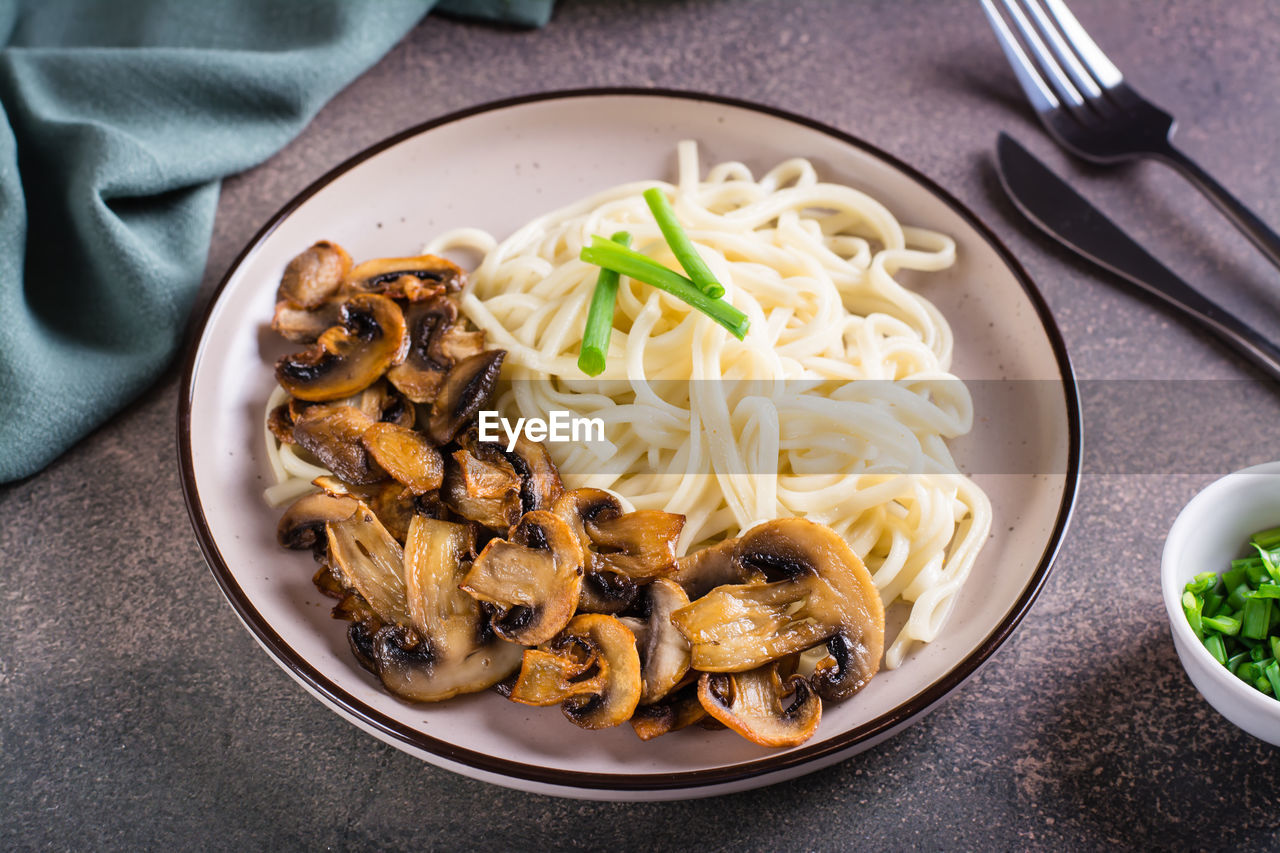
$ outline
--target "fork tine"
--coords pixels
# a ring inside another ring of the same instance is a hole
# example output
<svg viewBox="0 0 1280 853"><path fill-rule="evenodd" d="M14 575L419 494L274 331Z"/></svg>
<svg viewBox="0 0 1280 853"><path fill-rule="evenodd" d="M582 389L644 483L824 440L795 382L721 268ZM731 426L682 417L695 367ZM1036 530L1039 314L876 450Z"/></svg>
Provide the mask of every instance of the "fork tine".
<svg viewBox="0 0 1280 853"><path fill-rule="evenodd" d="M1034 65L1023 51L1002 17L992 4L992 0L981 0L984 11L1008 61L1014 71L1020 85L1037 113L1041 113L1059 108L1061 104L1053 92L1048 88Z"/></svg>
<svg viewBox="0 0 1280 853"><path fill-rule="evenodd" d="M1003 0L1003 4L1008 11L1021 35L1050 84L1061 98L1073 106L1080 107L1084 105L1084 99L1048 49L1015 0Z"/></svg>
<svg viewBox="0 0 1280 853"><path fill-rule="evenodd" d="M1080 60L1064 40L1058 29L1054 26L1039 0L1023 0L1024 4L1030 12L1041 34L1048 40L1049 46L1061 66L1069 76L1077 89L1082 93L1087 100L1100 97L1103 93L1095 80L1081 64Z"/></svg>
<svg viewBox="0 0 1280 853"><path fill-rule="evenodd" d="M1091 38L1062 0L1045 0L1050 13L1086 67L1104 89L1110 89L1123 83L1123 75Z"/></svg>

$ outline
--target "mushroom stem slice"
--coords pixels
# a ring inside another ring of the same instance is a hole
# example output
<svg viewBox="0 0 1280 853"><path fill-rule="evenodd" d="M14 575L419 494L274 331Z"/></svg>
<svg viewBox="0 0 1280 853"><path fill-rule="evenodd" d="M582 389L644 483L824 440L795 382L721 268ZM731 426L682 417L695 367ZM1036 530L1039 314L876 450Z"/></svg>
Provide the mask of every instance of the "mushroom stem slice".
<svg viewBox="0 0 1280 853"><path fill-rule="evenodd" d="M579 544L566 524L549 511L533 511L525 514L511 530L508 539L492 539L483 549L463 579L462 589L478 600L493 604L499 612L490 623L497 634L510 642L531 645L547 642L565 627L574 613L582 583L584 558Z"/></svg>
<svg viewBox="0 0 1280 853"><path fill-rule="evenodd" d="M793 675L784 682L779 676L777 663L771 663L762 667L739 673L703 673L698 682L698 699L708 714L754 743L768 747L789 747L804 743L814 734L820 721L822 706L820 699L802 676ZM784 706L784 701L789 695L791 701Z"/></svg>
<svg viewBox="0 0 1280 853"><path fill-rule="evenodd" d="M352 395L374 383L387 369L402 358L408 342L403 314L394 301L380 294L360 294L345 300L340 311L341 323L326 329L310 349L282 357L276 364L276 379L292 395L302 400L321 402L336 400Z"/></svg>
<svg viewBox="0 0 1280 853"><path fill-rule="evenodd" d="M407 625L409 618L404 575L404 554L400 545L379 521L373 511L365 504L359 502L357 511L348 519L327 522L326 529L330 558L339 569L346 585L356 590L369 604L382 622Z"/></svg>
<svg viewBox="0 0 1280 853"><path fill-rule="evenodd" d="M641 582L672 574L677 568L677 546L685 519L683 515L657 510L639 510L612 518L589 518L585 524L586 531L596 549L593 559L595 570L608 569Z"/></svg>
<svg viewBox="0 0 1280 853"><path fill-rule="evenodd" d="M461 516L497 531L506 532L518 521L521 514L520 481L518 474L505 458L494 461L481 460L464 447L452 454L446 465L440 494L443 501Z"/></svg>

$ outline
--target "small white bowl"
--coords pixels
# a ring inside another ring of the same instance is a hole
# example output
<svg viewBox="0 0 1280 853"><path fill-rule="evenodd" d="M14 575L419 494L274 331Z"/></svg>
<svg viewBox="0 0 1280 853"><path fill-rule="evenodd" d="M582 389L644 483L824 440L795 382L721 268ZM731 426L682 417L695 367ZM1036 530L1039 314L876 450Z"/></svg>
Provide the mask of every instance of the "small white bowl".
<svg viewBox="0 0 1280 853"><path fill-rule="evenodd" d="M1280 702L1244 683L1213 657L1193 632L1180 605L1186 583L1199 573L1207 571L1223 572L1231 559L1247 556L1245 547L1252 532L1280 525L1280 462L1272 462L1234 472L1208 485L1185 506L1174 522L1167 537L1162 558L1162 589L1176 651L1191 682L1211 706L1241 729L1273 745L1280 745Z"/></svg>

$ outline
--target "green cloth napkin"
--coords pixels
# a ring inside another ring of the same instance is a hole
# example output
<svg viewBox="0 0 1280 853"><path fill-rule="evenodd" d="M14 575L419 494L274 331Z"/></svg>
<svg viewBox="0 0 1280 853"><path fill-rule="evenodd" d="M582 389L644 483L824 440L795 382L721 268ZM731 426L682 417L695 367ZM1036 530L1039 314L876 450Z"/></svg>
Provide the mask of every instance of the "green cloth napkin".
<svg viewBox="0 0 1280 853"><path fill-rule="evenodd" d="M175 355L206 260L220 179L260 163L297 135L326 101L377 60L435 5L436 0L0 0L0 222L0 483L33 474L128 403L157 378ZM545 24L554 0L445 0L440 9L524 25Z"/></svg>

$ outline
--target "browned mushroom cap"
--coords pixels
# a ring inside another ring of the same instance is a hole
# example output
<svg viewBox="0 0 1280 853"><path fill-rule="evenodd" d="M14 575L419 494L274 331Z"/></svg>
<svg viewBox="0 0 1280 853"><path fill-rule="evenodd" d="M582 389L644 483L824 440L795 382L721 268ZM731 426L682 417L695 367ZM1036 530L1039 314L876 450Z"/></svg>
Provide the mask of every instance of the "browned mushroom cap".
<svg viewBox="0 0 1280 853"><path fill-rule="evenodd" d="M319 241L292 259L286 267L277 290L277 302L294 309L316 309L338 292L351 268L351 257L339 246L327 241Z"/></svg>
<svg viewBox="0 0 1280 853"><path fill-rule="evenodd" d="M404 560L402 547L379 521L371 509L362 503L351 517L325 524L330 558L339 570L346 586L357 591L383 623L405 625L410 621L403 572Z"/></svg>
<svg viewBox="0 0 1280 853"><path fill-rule="evenodd" d="M557 694L565 716L577 725L589 729L600 729L617 725L630 718L637 706L641 690L640 664L634 634L615 617L598 614L580 614L570 621L559 636L541 649L527 652L520 676L510 698L532 704L555 704ZM583 690L582 683L590 683L592 691ZM531 668L527 679L524 667Z"/></svg>
<svg viewBox="0 0 1280 853"><path fill-rule="evenodd" d="M521 516L521 481L513 466L503 457L487 461L479 459L464 447L455 451L446 462L440 494L442 501L460 515L496 531L506 532Z"/></svg>
<svg viewBox="0 0 1280 853"><path fill-rule="evenodd" d="M380 467L415 495L419 495L439 488L443 480L443 461L439 452L423 435L410 429L389 423L375 423L364 431L361 441Z"/></svg>
<svg viewBox="0 0 1280 853"><path fill-rule="evenodd" d="M283 444L294 444L295 440L293 434L294 422L288 403L283 403L270 410L267 421L267 426L275 438Z"/></svg>
<svg viewBox="0 0 1280 853"><path fill-rule="evenodd" d="M503 360L506 354L506 350L488 350L462 360L449 370L434 400L427 428L428 434L435 443L442 445L448 443L475 417L478 411L488 405L495 391Z"/></svg>
<svg viewBox="0 0 1280 853"><path fill-rule="evenodd" d="M550 640L570 621L577 603L583 575L583 554L576 538L563 521L548 511L533 511L525 514L511 530L508 539L495 539L487 543L463 580L462 589L481 601L494 605L498 611L491 623L494 631L504 639L525 645L536 645Z"/></svg>
<svg viewBox="0 0 1280 853"><path fill-rule="evenodd" d="M375 421L394 424L404 427L413 427L416 411L411 402L400 392L384 380L379 380L356 394L335 402L351 405L360 409Z"/></svg>
<svg viewBox="0 0 1280 853"><path fill-rule="evenodd" d="M349 298L342 304L340 325L333 326L322 333L312 347L304 351L282 357L276 364L276 379L292 396L309 401L332 401L347 397L371 385L393 364L402 358L407 340L403 315L394 301L378 294L361 294Z"/></svg>
<svg viewBox="0 0 1280 853"><path fill-rule="evenodd" d="M484 333L480 331L466 331L458 321L457 303L448 297L439 296L410 306L405 314L409 345L404 361L388 370L387 379L416 403L429 403L433 401L449 369L459 361L481 352L484 348Z"/></svg>
<svg viewBox="0 0 1280 853"><path fill-rule="evenodd" d="M691 600L699 598L721 584L738 584L766 581L765 573L756 567L734 560L739 541L735 537L677 559L677 571L670 577L680 584Z"/></svg>
<svg viewBox="0 0 1280 853"><path fill-rule="evenodd" d="M511 674L520 664L523 648L503 641L486 632L478 603L457 588L475 548L469 526L416 516L410 527L404 552L404 573L409 625L386 625L378 628L361 643L371 624L349 634L353 647L359 645L363 662L368 663L391 692L410 701L432 702L486 689Z"/></svg>
<svg viewBox="0 0 1280 853"><path fill-rule="evenodd" d="M697 682L694 681L669 695L658 703L639 705L630 720L637 735L644 741L681 729L707 718L707 713L698 698Z"/></svg>
<svg viewBox="0 0 1280 853"><path fill-rule="evenodd" d="M784 577L780 581L721 586L672 614L672 622L692 644L692 667L705 672L742 672L828 641L830 656L821 663L813 686L823 698L843 699L862 686L877 672L883 648L884 610L870 575L842 537L827 527L803 519L789 518L770 521L753 528L737 540L734 562Z"/></svg>
<svg viewBox="0 0 1280 853"><path fill-rule="evenodd" d="M280 545L286 548L301 550L310 549L320 554L328 546L324 526L331 521L341 521L351 517L360 507L360 503L353 498L332 496L322 493L313 493L299 498L288 508L278 523L277 538Z"/></svg>
<svg viewBox="0 0 1280 853"><path fill-rule="evenodd" d="M347 287L353 291L377 293L413 301L423 301L448 291L460 291L466 282L465 272L455 264L443 258L431 254L413 257L383 258L363 262L351 270L347 278Z"/></svg>
<svg viewBox="0 0 1280 853"><path fill-rule="evenodd" d="M785 683L779 676L777 663L771 663L749 671L733 673L704 673L698 681L698 699L710 715L752 742L766 747L787 747L799 745L809 739L816 730L820 721L822 705L818 696L812 692L803 676L793 675ZM791 702L784 706L784 699L789 695Z"/></svg>
<svg viewBox="0 0 1280 853"><path fill-rule="evenodd" d="M363 435L375 423L370 417L351 405L315 405L304 410L295 422L293 433L296 443L310 452L323 464L349 484L368 484L384 479L385 475L362 442Z"/></svg>

